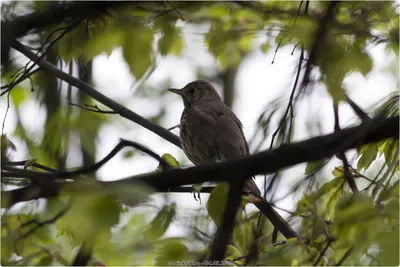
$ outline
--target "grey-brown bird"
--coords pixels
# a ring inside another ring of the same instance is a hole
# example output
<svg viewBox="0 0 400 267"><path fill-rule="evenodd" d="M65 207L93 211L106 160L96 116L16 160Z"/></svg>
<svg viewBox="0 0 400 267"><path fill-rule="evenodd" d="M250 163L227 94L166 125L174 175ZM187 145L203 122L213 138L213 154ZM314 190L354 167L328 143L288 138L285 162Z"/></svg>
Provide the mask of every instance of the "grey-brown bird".
<svg viewBox="0 0 400 267"><path fill-rule="evenodd" d="M249 155L249 148L242 129L243 127L240 121L230 108L223 103L219 95L212 85L204 81L199 80L190 83L181 89L168 89L168 90L181 96L184 104L184 109L181 117L180 126L180 141L183 149L188 158L196 165L210 162L227 161L241 158ZM246 193L250 193L257 196L262 196L259 189L251 177L246 183L243 189Z"/></svg>

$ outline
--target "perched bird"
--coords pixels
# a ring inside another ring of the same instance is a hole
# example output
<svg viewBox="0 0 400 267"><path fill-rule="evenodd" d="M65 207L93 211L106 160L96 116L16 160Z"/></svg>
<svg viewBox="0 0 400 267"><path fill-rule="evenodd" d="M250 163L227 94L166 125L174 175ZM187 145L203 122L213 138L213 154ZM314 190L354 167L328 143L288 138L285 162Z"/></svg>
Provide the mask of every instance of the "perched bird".
<svg viewBox="0 0 400 267"><path fill-rule="evenodd" d="M181 96L184 104L184 109L181 117L180 126L180 142L185 153L192 162L196 165L211 162L225 161L234 160L249 155L249 148L242 129L242 125L240 121L230 108L225 105L212 85L204 81L195 81L188 84L182 89L168 89L168 90ZM274 210L270 203L263 199L259 189L252 178L250 176L244 186L243 191L249 194L250 200L271 222L286 238L296 237L298 235L285 220Z"/></svg>
<svg viewBox="0 0 400 267"><path fill-rule="evenodd" d="M190 83L181 89L168 89L168 90L181 96L184 104L184 109L181 117L180 126L180 141L183 149L188 158L197 166L204 163L233 160L241 158L249 155L249 148L242 129L243 127L240 121L230 108L223 103L219 95L212 85L204 81L199 80ZM257 196L261 196L261 192L251 177L242 189L247 193Z"/></svg>

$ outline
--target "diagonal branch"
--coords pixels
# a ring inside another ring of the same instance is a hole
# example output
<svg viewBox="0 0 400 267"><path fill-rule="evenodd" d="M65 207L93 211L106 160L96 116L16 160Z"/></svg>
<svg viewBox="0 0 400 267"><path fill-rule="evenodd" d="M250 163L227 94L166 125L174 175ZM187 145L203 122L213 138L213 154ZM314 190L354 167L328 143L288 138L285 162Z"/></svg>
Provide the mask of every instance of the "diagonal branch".
<svg viewBox="0 0 400 267"><path fill-rule="evenodd" d="M367 120L371 119L355 102L348 97L347 96L347 101L348 103L352 108L357 115L363 120Z"/></svg>
<svg viewBox="0 0 400 267"><path fill-rule="evenodd" d="M116 112L123 117L128 119L140 125L156 134L179 147L180 145L179 138L174 134L162 127L153 123L104 95L90 86L90 85L60 70L55 66L43 59L40 59L37 63L43 70L47 71L62 80L66 82L83 91L93 98L111 109ZM37 61L39 57L37 56L18 41L14 41L12 44L12 47L26 56L33 61Z"/></svg>

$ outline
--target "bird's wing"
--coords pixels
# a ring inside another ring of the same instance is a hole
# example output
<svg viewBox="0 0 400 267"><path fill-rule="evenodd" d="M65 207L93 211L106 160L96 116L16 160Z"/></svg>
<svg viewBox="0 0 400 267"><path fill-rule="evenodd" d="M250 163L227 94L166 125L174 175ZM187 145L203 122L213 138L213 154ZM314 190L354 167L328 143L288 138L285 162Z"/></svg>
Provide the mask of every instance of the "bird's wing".
<svg viewBox="0 0 400 267"><path fill-rule="evenodd" d="M244 157L249 155L249 148L242 129L242 125L240 121L230 109L224 105L223 112L217 113L216 126L216 131L218 138L218 155L220 159L225 160L232 160ZM253 179L248 179L245 184L244 191L253 193L254 194L260 196L261 193Z"/></svg>
<svg viewBox="0 0 400 267"><path fill-rule="evenodd" d="M180 138L184 138L187 143L186 152L191 160L197 165L202 163L215 161L217 154L218 149L217 136L215 131L216 123L215 118L209 114L196 107L191 107L188 111L186 115L186 120L183 135L188 135L188 139L183 136Z"/></svg>
<svg viewBox="0 0 400 267"><path fill-rule="evenodd" d="M191 147L192 151L187 146L186 151L187 155L195 164L199 164L209 162L232 160L244 157L249 154L249 150L242 128L241 122L229 108L223 104L216 103L209 105L207 109L200 109L194 106L189 109L186 115L186 120L184 130L181 137L186 139L187 145ZM260 196L260 191L251 177L245 184L244 191ZM185 133L190 138L185 138Z"/></svg>

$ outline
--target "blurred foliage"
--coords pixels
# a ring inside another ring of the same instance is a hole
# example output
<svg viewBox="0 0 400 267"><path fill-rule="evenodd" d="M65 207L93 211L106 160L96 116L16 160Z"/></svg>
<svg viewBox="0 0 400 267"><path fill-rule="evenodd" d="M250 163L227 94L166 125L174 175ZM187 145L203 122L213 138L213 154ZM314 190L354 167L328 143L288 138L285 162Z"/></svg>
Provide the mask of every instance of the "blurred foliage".
<svg viewBox="0 0 400 267"><path fill-rule="evenodd" d="M26 203L2 212L1 237L1 265L71 265L79 251L83 240L93 246L91 265L166 265L177 264L181 261L202 261L208 259L215 230L221 223L222 213L225 207L228 185L220 184L211 193L205 208L190 211L180 210L176 203L165 202L153 208L149 188L123 186L113 190L107 190L84 182L78 186L70 186L63 188L61 197ZM308 12L304 11L306 2L290 1L240 2L134 2L119 9L110 9L82 20L54 45L46 59L91 84L91 62L97 56L103 54L109 55L117 48L121 48L123 57L138 85L135 90L136 97L158 101L158 113L146 118L158 124L163 119L168 104L163 102L165 92L142 83L156 67L157 59L164 56L182 57L187 47L186 28L207 29L204 34L200 34L202 44L218 62L218 72L238 67L248 54L258 50L267 53L286 46L302 47L309 52L314 46L316 34L330 2L310 2ZM399 265L399 140L390 139L360 147L357 151L357 162L351 172L361 189L361 193L351 194L345 182L343 166L337 166L326 175L321 170L326 168L327 160L309 162L305 169L304 184L320 181L304 190L290 219L301 220L296 229L303 238L285 240L279 233L277 242L272 244L273 225L263 217L259 222L258 212L247 212L244 201L237 215L233 235L224 258L233 265L345 265ZM29 162L25 163L26 168L33 168L34 161L55 168L65 168L69 153L85 157L84 163L96 161L96 143L101 127L112 124L108 115L71 108L70 103L94 105L93 100L73 91L50 75L40 71L28 79L14 87L10 95L10 103L15 112L16 124L13 132L1 135L1 156L3 161L8 161L15 151L26 149ZM324 84L335 102L345 100L348 92L342 81L351 74L357 71L367 78L375 64L367 50L372 46L384 46L386 51L398 56L399 42L399 20L397 3L389 1L342 1L339 6L320 43L315 62L311 62L320 73L314 80ZM2 15L10 20L26 12L51 11L51 2L11 2L2 3ZM283 104L277 100L270 103L258 121L262 137L257 150L274 130L271 125ZM71 24L70 19L32 34L24 42L35 48L42 46L50 33ZM373 114L387 117L398 115L398 90L373 110ZM27 127L24 115L33 120L42 115L27 116L24 110L32 106L46 117L45 122L34 129ZM1 83L9 84L20 65L16 60L4 69ZM168 152L162 156L172 168L181 168L180 163ZM27 182L17 179L2 179L2 186L21 185ZM182 235L171 237L169 230L178 225ZM129 151L122 155L127 161L135 157L137 153ZM284 139L280 132L276 140L281 143ZM14 140L23 144L16 147ZM80 152L76 152L76 145L80 146ZM161 166L153 167L162 172Z"/></svg>

